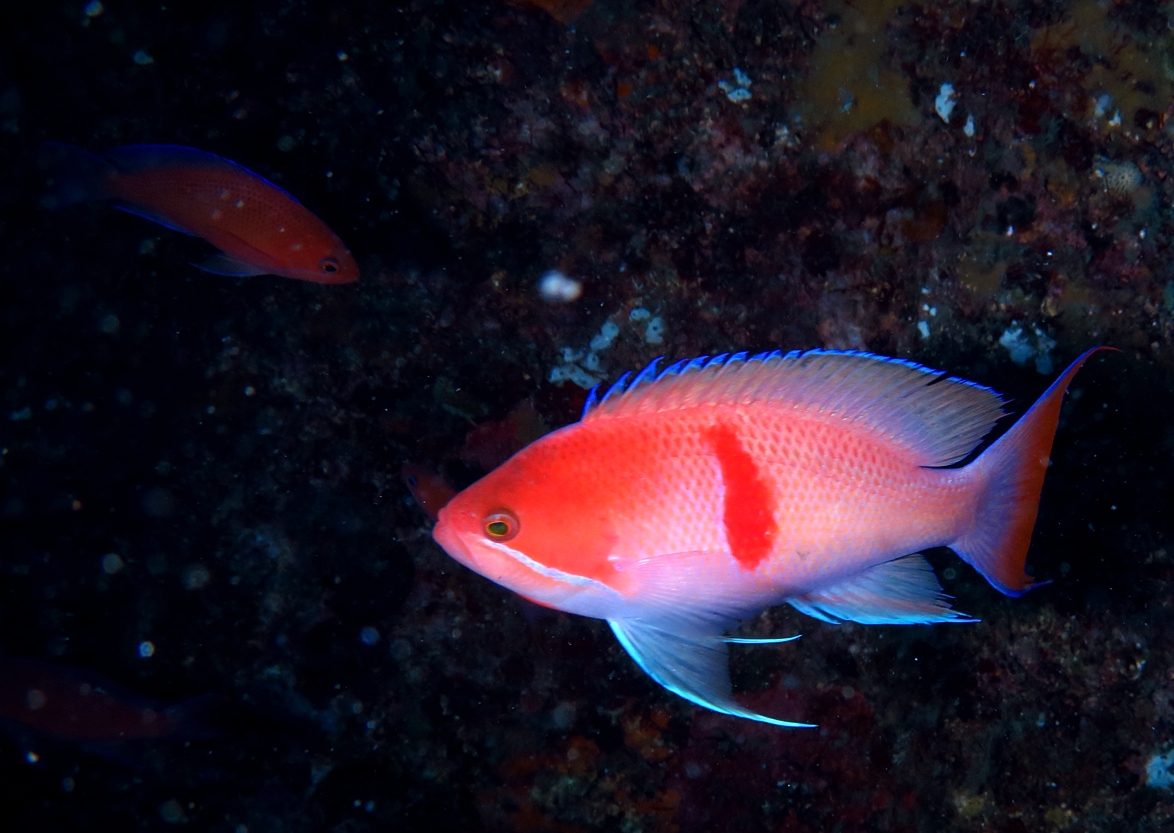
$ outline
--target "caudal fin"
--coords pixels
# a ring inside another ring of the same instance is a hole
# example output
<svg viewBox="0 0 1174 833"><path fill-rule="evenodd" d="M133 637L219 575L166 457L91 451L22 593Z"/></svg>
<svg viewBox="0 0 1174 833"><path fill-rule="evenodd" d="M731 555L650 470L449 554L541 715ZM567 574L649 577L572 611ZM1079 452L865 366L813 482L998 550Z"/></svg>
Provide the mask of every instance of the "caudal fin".
<svg viewBox="0 0 1174 833"><path fill-rule="evenodd" d="M48 208L57 208L81 202L106 199L110 198L110 181L115 169L108 161L85 150L65 143L47 142L42 146L41 165L48 175L48 192L41 204Z"/></svg>
<svg viewBox="0 0 1174 833"><path fill-rule="evenodd" d="M163 737L179 740L192 740L213 739L222 737L226 734L219 725L221 713L229 703L229 698L221 694L211 693L194 697L167 708L163 712L166 721L167 731Z"/></svg>
<svg viewBox="0 0 1174 833"><path fill-rule="evenodd" d="M977 569L996 588L1009 596L1019 596L1033 588L1033 578L1025 573L1025 564L1064 395L1074 375L1092 354L1109 347L1094 347L1078 357L1014 426L969 466L983 493L976 516L975 526L951 545L957 554Z"/></svg>

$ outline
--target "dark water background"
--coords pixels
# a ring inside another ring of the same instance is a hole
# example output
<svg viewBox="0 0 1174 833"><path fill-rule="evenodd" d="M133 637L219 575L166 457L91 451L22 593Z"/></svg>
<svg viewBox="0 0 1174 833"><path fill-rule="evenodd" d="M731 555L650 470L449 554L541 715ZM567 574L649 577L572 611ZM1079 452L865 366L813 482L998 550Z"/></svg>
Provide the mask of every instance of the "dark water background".
<svg viewBox="0 0 1174 833"><path fill-rule="evenodd" d="M110 3L89 17L80 3L11 3L0 12L0 594L0 650L96 673L167 704L210 692L224 695L220 739L157 741L98 751L10 729L0 739L0 808L11 829L690 831L1157 831L1174 827L1174 806L1157 757L1174 746L1171 370L1174 41L1167 6L1149 2L863 3L598 1L574 20L570 6L485 3ZM747 625L756 632L806 634L797 644L734 652L732 679L752 708L821 725L792 733L697 710L642 676L602 623L539 611L446 559L399 476L404 462L422 463L462 487L539 426L575 420L587 391L548 380L558 365L609 378L662 354L677 358L737 349L852 348L911 358L997 388L1025 407L1069 359L1096 342L1121 347L1081 371L1063 417L1029 562L1050 587L1007 600L947 552L931 554L946 588L981 624L906 628L828 627L780 608ZM291 191L344 238L364 271L360 284L330 288L273 277L226 279L193 270L207 246L102 205L43 211L39 146L49 139L101 150L142 141L187 144L234 159ZM537 293L538 276L555 267L583 284L578 301L552 305ZM619 334L590 361L590 342L610 320ZM952 112L934 109L945 82L956 91ZM749 100L736 101L737 69L750 78Z"/></svg>

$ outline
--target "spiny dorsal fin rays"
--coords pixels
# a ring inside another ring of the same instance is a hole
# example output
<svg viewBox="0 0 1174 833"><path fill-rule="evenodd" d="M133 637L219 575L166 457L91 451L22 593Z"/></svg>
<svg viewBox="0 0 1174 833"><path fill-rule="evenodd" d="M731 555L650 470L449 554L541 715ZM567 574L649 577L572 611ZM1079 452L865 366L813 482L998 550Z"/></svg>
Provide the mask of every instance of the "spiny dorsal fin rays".
<svg viewBox="0 0 1174 833"><path fill-rule="evenodd" d="M623 375L598 402L593 395L584 410L583 421L636 415L697 406L769 403L814 416L838 418L866 428L914 452L923 466L947 466L965 457L1004 414L1001 397L991 390L905 360L885 358L865 353L815 350L802 353L723 354L674 364L658 372L659 359L645 367L629 385L630 374Z"/></svg>

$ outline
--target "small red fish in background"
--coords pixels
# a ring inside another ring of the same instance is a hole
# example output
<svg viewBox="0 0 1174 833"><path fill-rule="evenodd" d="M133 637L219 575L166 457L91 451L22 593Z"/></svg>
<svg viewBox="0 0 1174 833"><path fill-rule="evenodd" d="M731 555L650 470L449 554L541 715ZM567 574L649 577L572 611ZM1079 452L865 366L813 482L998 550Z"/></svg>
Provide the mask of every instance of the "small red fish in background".
<svg viewBox="0 0 1174 833"><path fill-rule="evenodd" d="M592 4L595 0L511 0L515 5L524 6L528 5L542 9L559 22L566 26L571 26Z"/></svg>
<svg viewBox="0 0 1174 833"><path fill-rule="evenodd" d="M356 282L360 273L352 254L334 232L286 191L237 164L210 153L175 145L135 145L118 148L101 157L67 144L49 143L46 147L52 178L52 203L57 206L92 200L112 200L116 207L184 233L200 237L221 250L198 267L206 271L231 276L271 274L318 283L341 284Z"/></svg>
<svg viewBox="0 0 1174 833"><path fill-rule="evenodd" d="M607 620L625 650L646 673L667 689L714 712L785 726L807 725L761 715L733 699L727 664L728 644L782 642L795 638L745 639L723 635L746 617L783 602L823 622L904 625L976 621L952 609L922 551L947 545L1005 595L1020 596L1034 585L1025 565L1064 393L1095 348L1079 356L1016 423L969 464L957 468L1004 415L1002 398L990 389L903 360L831 351L723 355L679 362L660 372L655 361L631 382L623 376L600 401L592 392L580 421L545 436L451 499L440 513L432 536L455 560L516 593L559 610Z"/></svg>
<svg viewBox="0 0 1174 833"><path fill-rule="evenodd" d="M441 475L422 465L407 462L401 469L401 476L417 504L433 521L437 519L439 512L457 492L455 491Z"/></svg>
<svg viewBox="0 0 1174 833"><path fill-rule="evenodd" d="M220 736L208 723L208 710L226 699L219 695L204 695L166 708L93 672L39 661L0 657L0 722L12 723L52 739L78 743L106 743L130 740L164 739L191 740Z"/></svg>
<svg viewBox="0 0 1174 833"><path fill-rule="evenodd" d="M503 419L479 425L468 432L464 445L459 454L460 459L476 463L486 471L492 470L505 461L515 453L546 434L550 429L529 399L524 399Z"/></svg>

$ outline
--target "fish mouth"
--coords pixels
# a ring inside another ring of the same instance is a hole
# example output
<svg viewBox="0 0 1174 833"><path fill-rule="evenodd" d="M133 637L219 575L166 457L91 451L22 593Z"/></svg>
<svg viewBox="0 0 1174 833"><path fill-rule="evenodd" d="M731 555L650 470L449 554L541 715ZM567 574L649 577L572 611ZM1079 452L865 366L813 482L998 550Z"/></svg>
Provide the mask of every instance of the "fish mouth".
<svg viewBox="0 0 1174 833"><path fill-rule="evenodd" d="M471 569L475 569L474 560L462 537L456 529L450 518L446 516L446 508L442 508L432 532L432 537L436 542L450 557Z"/></svg>

